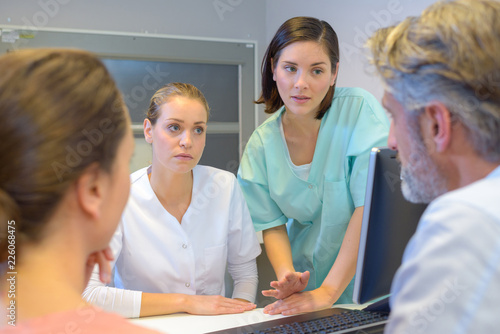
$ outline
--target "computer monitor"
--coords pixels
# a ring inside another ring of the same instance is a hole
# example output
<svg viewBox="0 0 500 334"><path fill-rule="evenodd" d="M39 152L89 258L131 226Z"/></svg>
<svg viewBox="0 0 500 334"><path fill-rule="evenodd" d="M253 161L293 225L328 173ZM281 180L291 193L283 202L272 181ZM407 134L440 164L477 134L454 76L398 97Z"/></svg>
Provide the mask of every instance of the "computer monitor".
<svg viewBox="0 0 500 334"><path fill-rule="evenodd" d="M415 231L419 220L426 207L424 204L416 204L406 201L402 194L400 175L400 164L396 158L397 152L388 148L373 148L370 154L369 167L364 209L355 278L353 299L355 303L362 304L389 295L393 277L401 262L404 250L409 240Z"/></svg>
<svg viewBox="0 0 500 334"><path fill-rule="evenodd" d="M361 304L389 295L393 276L400 265L403 253L407 243L414 232L426 205L413 204L405 200L400 189L400 166L396 156L396 152L387 148L374 148L370 155L367 188L363 217L354 291L354 302ZM334 307L323 310L260 322L247 324L210 333L211 334L272 333L284 332L291 333L302 333L304 328L328 328L333 323L342 325L342 329L336 330L324 329L329 333L383 333L389 310L387 300L373 303L361 311L338 307ZM359 320L358 316L367 313L376 320L368 323L364 320ZM346 326L348 321L352 321L352 325ZM294 332L292 328L299 328Z"/></svg>

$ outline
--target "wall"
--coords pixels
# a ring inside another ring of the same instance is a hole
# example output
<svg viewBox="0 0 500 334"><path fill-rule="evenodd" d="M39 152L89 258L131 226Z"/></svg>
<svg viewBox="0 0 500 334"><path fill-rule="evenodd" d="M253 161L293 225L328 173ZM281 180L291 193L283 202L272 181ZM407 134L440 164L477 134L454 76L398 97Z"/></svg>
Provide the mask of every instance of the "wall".
<svg viewBox="0 0 500 334"><path fill-rule="evenodd" d="M267 34L266 41L269 42L280 25L289 18L296 16L312 16L329 22L338 35L341 52L339 74L337 86L351 87L355 86L365 88L380 100L383 94L383 90L378 79L372 74L374 69L369 66L362 46L367 38L372 32L381 27L390 25L398 22L410 15L419 15L423 9L436 1L432 0L348 0L344 1L330 0L314 0L307 3L301 0L267 0L266 5L266 30Z"/></svg>
<svg viewBox="0 0 500 334"><path fill-rule="evenodd" d="M372 70L368 65L362 46L367 37L377 28L398 22L409 15L417 15L435 0L352 0L348 1L328 0L315 0L307 2L300 0L146 0L139 1L124 0L0 0L0 24L8 24L26 26L64 28L142 33L150 33L211 38L254 40L258 45L258 56L257 63L259 68L266 47L280 24L290 17L299 16L313 16L325 20L331 24L339 36L341 52L341 63L338 81L338 86L358 86L366 89L381 100L382 90L378 79L372 75ZM258 124L265 119L262 109L259 109Z"/></svg>
<svg viewBox="0 0 500 334"><path fill-rule="evenodd" d="M264 21L265 0L254 0L250 1L238 0L145 0L138 1L121 0L2 0L0 4L0 24L22 25L40 27L50 27L116 31L140 33L153 33L175 35L233 39L262 40L265 36L265 26L261 24L255 24L257 19Z"/></svg>
<svg viewBox="0 0 500 334"><path fill-rule="evenodd" d="M245 40L257 41L257 45L265 44L265 0L140 0L31 0L0 0L0 24L14 25L32 28L53 28L76 29L153 34L160 34L218 39ZM132 172L148 164L151 158L151 148L139 134L136 139L136 147L131 165ZM264 118L264 113L260 111L260 123Z"/></svg>
<svg viewBox="0 0 500 334"><path fill-rule="evenodd" d="M257 41L257 46L266 44L265 17L265 0L115 0L0 0L0 24L4 24L40 28L59 28L158 34L207 38ZM258 47L258 64L264 52Z"/></svg>

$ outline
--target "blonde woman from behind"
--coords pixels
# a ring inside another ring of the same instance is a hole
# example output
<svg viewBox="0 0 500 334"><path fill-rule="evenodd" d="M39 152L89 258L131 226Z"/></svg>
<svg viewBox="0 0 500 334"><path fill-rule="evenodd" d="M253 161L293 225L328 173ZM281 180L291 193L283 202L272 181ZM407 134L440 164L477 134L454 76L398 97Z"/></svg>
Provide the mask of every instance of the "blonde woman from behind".
<svg viewBox="0 0 500 334"><path fill-rule="evenodd" d="M0 286L2 309L8 311L2 322L6 333L114 332L127 333L146 333L150 331L131 324L119 316L110 314L85 303L80 297L96 262L101 269L101 279L108 281L110 271L108 262L111 258L108 246L127 200L130 186L128 164L133 151L133 141L128 114L119 92L103 64L90 53L75 50L39 49L16 51L0 57L0 115L2 122L0 133L0 255L4 264Z"/></svg>

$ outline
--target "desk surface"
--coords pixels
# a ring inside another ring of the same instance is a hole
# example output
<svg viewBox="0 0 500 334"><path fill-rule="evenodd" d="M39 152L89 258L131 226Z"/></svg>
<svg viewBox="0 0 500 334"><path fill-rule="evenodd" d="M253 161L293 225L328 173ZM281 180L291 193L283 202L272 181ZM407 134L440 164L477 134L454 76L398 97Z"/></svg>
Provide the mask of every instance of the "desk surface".
<svg viewBox="0 0 500 334"><path fill-rule="evenodd" d="M160 316L131 319L131 321L137 325L156 330L164 333L177 334L197 334L211 332L234 327L243 326L260 322L282 318L285 316L281 315L268 315L263 313L263 308L260 308L239 314L208 316L193 315L182 313ZM360 305L350 304L348 305L334 305L337 307L356 309L364 308L367 305Z"/></svg>

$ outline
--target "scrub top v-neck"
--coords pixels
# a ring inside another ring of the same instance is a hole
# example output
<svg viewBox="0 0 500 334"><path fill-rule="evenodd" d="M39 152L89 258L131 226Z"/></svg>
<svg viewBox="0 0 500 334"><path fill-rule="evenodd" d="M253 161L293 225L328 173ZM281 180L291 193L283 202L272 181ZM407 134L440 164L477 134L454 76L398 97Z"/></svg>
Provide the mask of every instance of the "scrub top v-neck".
<svg viewBox="0 0 500 334"><path fill-rule="evenodd" d="M246 146L241 162L238 177L250 211L255 228L258 231L286 224L292 249L292 254L295 270L302 272L307 270L312 273L306 290L311 290L320 286L330 270L337 256L350 219L355 208L364 205L369 155L370 150L377 146L386 146L389 124L384 109L370 93L358 88L337 88L331 106L322 119L309 174L306 180L295 174L288 154L288 150L280 131L281 118L284 111L284 107L277 111L255 130ZM336 303L352 303L352 282Z"/></svg>

